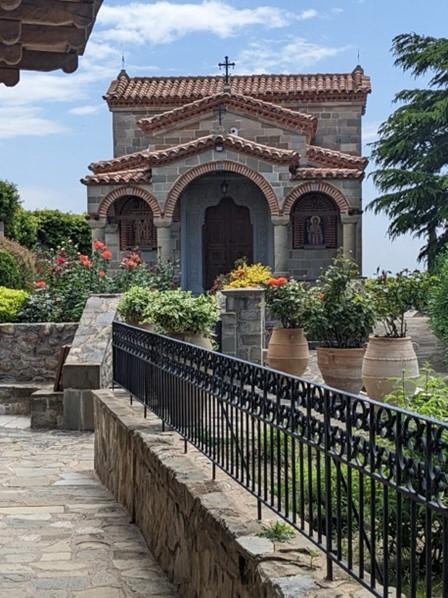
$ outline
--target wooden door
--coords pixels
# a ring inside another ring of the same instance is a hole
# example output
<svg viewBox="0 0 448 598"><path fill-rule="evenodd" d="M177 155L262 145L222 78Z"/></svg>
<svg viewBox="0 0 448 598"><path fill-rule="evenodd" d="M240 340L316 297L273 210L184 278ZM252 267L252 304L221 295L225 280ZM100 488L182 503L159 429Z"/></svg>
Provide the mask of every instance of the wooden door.
<svg viewBox="0 0 448 598"><path fill-rule="evenodd" d="M204 252L204 286L206 290L210 289L218 275L227 273L233 268L235 261L244 257L251 263L253 259L253 232L250 220L249 208L236 205L232 198L223 198L217 206L207 208L203 232Z"/></svg>

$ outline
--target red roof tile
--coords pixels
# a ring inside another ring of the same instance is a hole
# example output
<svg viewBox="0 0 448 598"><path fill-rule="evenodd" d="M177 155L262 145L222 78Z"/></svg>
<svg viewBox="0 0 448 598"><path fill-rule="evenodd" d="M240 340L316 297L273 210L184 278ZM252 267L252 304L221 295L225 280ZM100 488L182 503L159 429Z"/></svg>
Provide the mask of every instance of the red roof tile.
<svg viewBox="0 0 448 598"><path fill-rule="evenodd" d="M278 105L251 97L227 92L217 94L193 101L149 118L140 119L137 124L147 133L155 132L187 119L198 117L215 109L220 105L233 108L240 112L273 122L281 126L302 131L311 137L315 134L317 123L317 117L282 107Z"/></svg>
<svg viewBox="0 0 448 598"><path fill-rule="evenodd" d="M314 145L308 145L307 147L306 154L307 160L320 166L343 168L356 168L361 170L365 169L368 163L367 159L361 156L356 156L335 150L329 149Z"/></svg>
<svg viewBox="0 0 448 598"><path fill-rule="evenodd" d="M298 165L299 157L298 151L279 149L254 142L235 135L229 135L222 136L209 135L189 142L161 150L154 151L146 150L118 157L111 160L92 163L89 167L95 174L117 172L125 170L156 166L166 163L173 162L215 147L220 144L227 148L254 156L272 163L281 164Z"/></svg>
<svg viewBox="0 0 448 598"><path fill-rule="evenodd" d="M119 184L142 183L151 183L151 171L145 167L146 168L132 169L89 175L81 179L81 182L86 185L105 184Z"/></svg>
<svg viewBox="0 0 448 598"><path fill-rule="evenodd" d="M370 78L365 75L361 67L356 67L353 72L340 74L296 74L232 76L230 82L230 93L249 96L266 101L276 102L300 100L307 101L328 101L342 99L352 100L357 99L365 103L367 94L371 91ZM109 106L125 106L178 105L218 94L225 91L225 79L221 76L159 77L130 78L125 71L121 71L117 79L112 82L105 96Z"/></svg>

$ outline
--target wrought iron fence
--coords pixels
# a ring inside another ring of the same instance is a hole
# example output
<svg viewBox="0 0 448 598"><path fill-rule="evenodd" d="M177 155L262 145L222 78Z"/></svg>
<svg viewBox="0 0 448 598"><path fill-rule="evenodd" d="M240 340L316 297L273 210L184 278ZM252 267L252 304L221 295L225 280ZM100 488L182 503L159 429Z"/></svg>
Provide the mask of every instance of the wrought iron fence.
<svg viewBox="0 0 448 598"><path fill-rule="evenodd" d="M156 414L211 460L214 469L218 466L257 498L260 518L262 505L269 507L326 553L328 577L335 563L354 577L375 596L448 597L448 425L388 405L345 393L253 364L119 323L113 323L113 355L114 381Z"/></svg>

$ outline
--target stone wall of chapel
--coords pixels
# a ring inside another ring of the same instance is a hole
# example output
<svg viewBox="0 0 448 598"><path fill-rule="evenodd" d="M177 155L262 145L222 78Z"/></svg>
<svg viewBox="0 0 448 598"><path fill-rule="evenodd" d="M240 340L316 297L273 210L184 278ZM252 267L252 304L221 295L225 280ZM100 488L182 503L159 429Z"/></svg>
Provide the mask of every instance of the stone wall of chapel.
<svg viewBox="0 0 448 598"><path fill-rule="evenodd" d="M137 122L140 118L157 114L165 110L159 109L142 109L114 110L112 114L114 157L146 149L151 145L159 149L206 135L217 127L217 117L207 118L202 121L187 123L183 128L165 133L151 138L138 127ZM361 154L362 108L361 103L333 103L328 102L317 104L288 104L287 107L318 116L318 125L315 143L321 146L353 154ZM265 144L288 148L300 146L301 136L266 123L254 120L228 111L224 115L223 120L224 128L230 132L230 127L237 127L240 135Z"/></svg>

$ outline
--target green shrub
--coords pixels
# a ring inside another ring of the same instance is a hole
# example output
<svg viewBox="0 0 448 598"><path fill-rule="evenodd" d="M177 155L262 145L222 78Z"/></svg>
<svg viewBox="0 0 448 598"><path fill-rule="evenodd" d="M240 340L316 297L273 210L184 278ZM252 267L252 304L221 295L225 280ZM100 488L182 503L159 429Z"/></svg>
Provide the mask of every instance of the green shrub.
<svg viewBox="0 0 448 598"><path fill-rule="evenodd" d="M46 249L55 250L69 242L77 246L80 253L90 253L91 247L91 229L84 215L65 213L58 210L37 210L32 213L37 222L37 244Z"/></svg>
<svg viewBox="0 0 448 598"><path fill-rule="evenodd" d="M429 310L431 325L434 332L448 348L448 254L440 259L438 266L438 274L436 283L433 286L430 293Z"/></svg>
<svg viewBox="0 0 448 598"><path fill-rule="evenodd" d="M120 300L117 309L118 313L130 324L138 324L143 320L144 314L154 296L154 291L146 287L134 286L124 293L123 297Z"/></svg>
<svg viewBox="0 0 448 598"><path fill-rule="evenodd" d="M219 313L215 297L210 295L203 295L195 296L189 291L177 289L163 292L155 291L144 313L144 322L155 324L157 330L163 333L179 333L202 334L206 336L212 336L212 328L218 319Z"/></svg>
<svg viewBox="0 0 448 598"><path fill-rule="evenodd" d="M17 315L28 295L26 291L7 288L0 285L0 323L11 322L16 322Z"/></svg>
<svg viewBox="0 0 448 598"><path fill-rule="evenodd" d="M33 212L22 209L24 208L19 208L15 214L9 229L8 235L22 245L30 250L34 249L37 242L37 232L38 222Z"/></svg>
<svg viewBox="0 0 448 598"><path fill-rule="evenodd" d="M11 237L11 227L15 217L20 207L20 197L17 188L14 184L4 180L0 180L0 221L3 221L5 225L5 234Z"/></svg>
<svg viewBox="0 0 448 598"><path fill-rule="evenodd" d="M35 259L33 254L27 249L16 242L4 237L0 237L0 252L2 257L0 259L0 284L12 288L20 288L31 289L33 285L35 269Z"/></svg>

